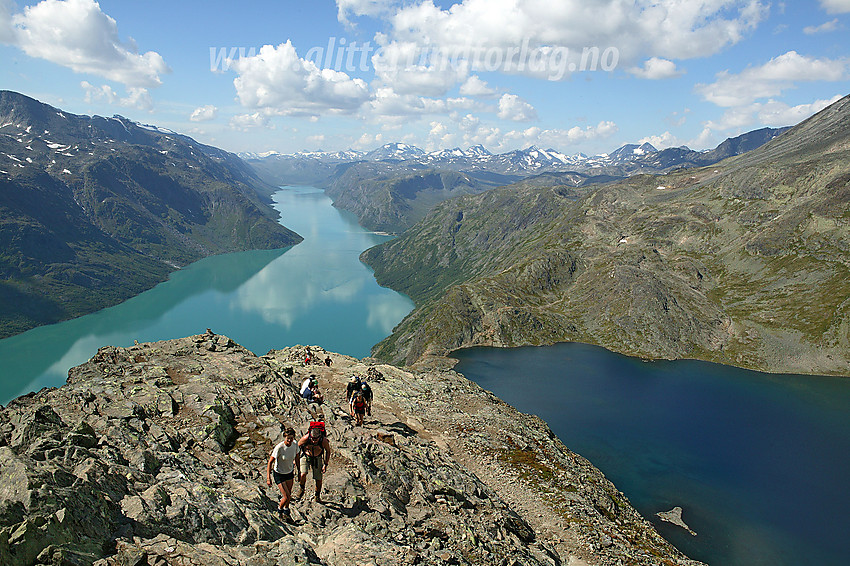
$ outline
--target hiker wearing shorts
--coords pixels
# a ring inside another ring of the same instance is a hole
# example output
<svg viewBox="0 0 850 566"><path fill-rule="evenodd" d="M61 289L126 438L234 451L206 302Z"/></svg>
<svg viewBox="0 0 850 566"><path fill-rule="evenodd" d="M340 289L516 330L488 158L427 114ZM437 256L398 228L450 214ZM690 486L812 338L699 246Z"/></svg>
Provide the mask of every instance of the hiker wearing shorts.
<svg viewBox="0 0 850 566"><path fill-rule="evenodd" d="M300 498L304 493L308 471L311 471L316 484L315 498L317 502L322 503L321 495L323 475L326 472L331 452L330 446L323 423L311 423L308 433L298 441L298 451L296 457L296 466L300 470L299 491L296 498ZM305 461L301 462L302 456Z"/></svg>
<svg viewBox="0 0 850 566"><path fill-rule="evenodd" d="M366 402L366 414L371 416L371 410L373 398L373 392L370 386L364 381L361 386L361 391Z"/></svg>
<svg viewBox="0 0 850 566"><path fill-rule="evenodd" d="M364 417L367 407L367 403L362 391L357 390L351 398L350 403L350 409L351 415L355 420L355 426L364 426Z"/></svg>
<svg viewBox="0 0 850 566"><path fill-rule="evenodd" d="M295 430L289 427L284 430L284 440L275 446L270 455L267 467L267 485L272 486L272 477L282 496L278 505L278 513L282 519L291 522L291 516L289 507L295 474L295 464L298 447L295 441Z"/></svg>

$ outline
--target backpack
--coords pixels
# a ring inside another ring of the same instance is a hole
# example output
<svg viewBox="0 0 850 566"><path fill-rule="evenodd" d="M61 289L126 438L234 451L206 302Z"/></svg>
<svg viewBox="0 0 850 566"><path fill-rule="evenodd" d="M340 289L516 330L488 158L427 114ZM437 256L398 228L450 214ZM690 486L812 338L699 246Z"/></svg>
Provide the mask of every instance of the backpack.
<svg viewBox="0 0 850 566"><path fill-rule="evenodd" d="M326 435L325 423L321 421L311 421L307 432L308 436L308 443L314 445L321 445ZM319 431L314 437L313 431Z"/></svg>

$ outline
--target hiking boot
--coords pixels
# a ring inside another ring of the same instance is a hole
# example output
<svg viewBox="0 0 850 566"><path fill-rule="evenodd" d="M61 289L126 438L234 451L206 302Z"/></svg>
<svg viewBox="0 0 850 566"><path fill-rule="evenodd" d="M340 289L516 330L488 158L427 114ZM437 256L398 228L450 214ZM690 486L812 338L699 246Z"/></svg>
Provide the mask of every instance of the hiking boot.
<svg viewBox="0 0 850 566"><path fill-rule="evenodd" d="M304 493L304 487L299 484L299 486L297 491L298 492L292 495L292 501L297 501L301 499L303 497Z"/></svg>
<svg viewBox="0 0 850 566"><path fill-rule="evenodd" d="M315 495L315 501L320 504L324 502L323 501L321 497L319 492L316 492Z"/></svg>
<svg viewBox="0 0 850 566"><path fill-rule="evenodd" d="M283 509L279 509L279 515L281 519L282 520L288 523L292 523L294 522L292 518L290 510L287 508L281 508Z"/></svg>

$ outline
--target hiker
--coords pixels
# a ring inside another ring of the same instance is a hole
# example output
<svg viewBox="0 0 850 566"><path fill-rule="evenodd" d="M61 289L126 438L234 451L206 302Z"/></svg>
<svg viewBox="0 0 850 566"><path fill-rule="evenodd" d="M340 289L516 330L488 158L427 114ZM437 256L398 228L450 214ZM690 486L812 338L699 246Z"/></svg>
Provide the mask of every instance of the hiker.
<svg viewBox="0 0 850 566"><path fill-rule="evenodd" d="M270 455L267 467L267 485L272 486L272 476L282 496L278 505L278 512L281 519L292 523L291 513L289 507L295 474L295 463L298 446L295 442L295 430L288 426L284 431L284 440L275 446Z"/></svg>
<svg viewBox="0 0 850 566"><path fill-rule="evenodd" d="M300 391L301 396L309 402L311 402L314 394L313 387L314 377L311 373L311 376L306 378L302 384Z"/></svg>
<svg viewBox="0 0 850 566"><path fill-rule="evenodd" d="M298 452L296 456L296 465L300 471L299 491L295 499L300 499L304 493L308 471L312 470L313 477L316 483L315 499L318 503L322 503L321 494L323 474L326 472L331 452L330 445L326 434L324 422L311 422L307 433L298 442ZM303 455L305 462L303 466L300 461Z"/></svg>
<svg viewBox="0 0 850 566"><path fill-rule="evenodd" d="M323 395L319 389L318 381L314 374L310 374L312 375L302 384L301 395L307 403L307 409L312 419L317 421L324 420L324 414L321 406L324 401Z"/></svg>
<svg viewBox="0 0 850 566"><path fill-rule="evenodd" d="M330 367L332 364L333 363L331 358L329 355L325 358L324 362L327 367Z"/></svg>
<svg viewBox="0 0 850 566"><path fill-rule="evenodd" d="M355 375L353 375L349 378L349 382L347 386L346 397L346 402L350 403L352 397L355 392L361 390L361 381L359 377Z"/></svg>
<svg viewBox="0 0 850 566"><path fill-rule="evenodd" d="M318 380L314 379L311 383L310 388L312 395L312 402L319 405L323 403L324 399L323 395L319 389Z"/></svg>
<svg viewBox="0 0 850 566"><path fill-rule="evenodd" d="M362 389L355 392L350 401L350 407L351 415L355 420L355 426L364 426L364 416L366 412L367 404Z"/></svg>
<svg viewBox="0 0 850 566"><path fill-rule="evenodd" d="M366 402L366 414L371 417L371 409L373 397L373 392L371 388L368 383L364 381L361 386L361 391Z"/></svg>
<svg viewBox="0 0 850 566"><path fill-rule="evenodd" d="M325 402L325 397L319 389L319 380L315 379L310 382L310 399L307 400L307 405L311 412L318 410L320 405Z"/></svg>

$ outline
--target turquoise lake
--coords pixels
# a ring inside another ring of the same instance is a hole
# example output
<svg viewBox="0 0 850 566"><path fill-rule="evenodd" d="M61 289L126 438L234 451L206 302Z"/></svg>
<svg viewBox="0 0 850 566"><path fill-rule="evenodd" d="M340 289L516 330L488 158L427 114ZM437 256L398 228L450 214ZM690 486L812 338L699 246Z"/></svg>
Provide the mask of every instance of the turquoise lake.
<svg viewBox="0 0 850 566"><path fill-rule="evenodd" d="M652 521L661 534L690 556L716 566L843 566L850 563L850 513L850 481L850 379L812 376L772 375L699 361L647 362L619 355L594 346L574 343L512 349L476 348L453 353L460 361L455 369L521 411L539 415L568 447L585 457L603 471L643 515ZM682 529L659 520L655 513L676 507L683 507L683 519L697 534L696 538Z"/></svg>
<svg viewBox="0 0 850 566"><path fill-rule="evenodd" d="M329 350L358 357L369 356L371 346L383 339L413 307L411 300L377 284L370 269L358 260L360 252L389 238L362 229L353 215L335 209L323 191L310 187L286 187L274 195L275 208L281 213L281 222L304 237L304 242L284 250L240 252L206 258L172 274L169 280L142 294L113 307L66 322L38 328L0 341L0 405L26 392L64 384L69 369L88 360L102 345L129 346L136 340L144 342L176 338L202 333L208 328L226 335L260 356L271 349L297 344L321 346Z"/></svg>
<svg viewBox="0 0 850 566"><path fill-rule="evenodd" d="M670 541L691 556L717 566L837 566L849 563L850 504L850 379L761 374L703 362L645 362L582 344L562 344L545 348L473 349L454 354L462 361L456 369L524 412L533 413L546 420L567 446L591 460ZM406 297L377 285L370 270L357 259L362 251L388 238L363 230L353 216L335 209L322 191L309 187L285 187L273 197L283 223L305 237L303 243L285 250L244 252L206 258L172 274L170 280L122 304L71 321L43 327L0 341L0 404L21 394L65 382L68 369L89 359L99 347L176 338L211 330L228 336L258 354L293 344L315 345L357 357L369 356L371 346L383 339L414 306ZM684 508L684 520L699 534L695 537L653 515L677 505Z"/></svg>

